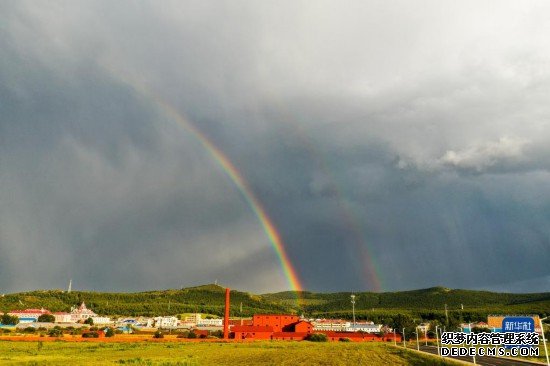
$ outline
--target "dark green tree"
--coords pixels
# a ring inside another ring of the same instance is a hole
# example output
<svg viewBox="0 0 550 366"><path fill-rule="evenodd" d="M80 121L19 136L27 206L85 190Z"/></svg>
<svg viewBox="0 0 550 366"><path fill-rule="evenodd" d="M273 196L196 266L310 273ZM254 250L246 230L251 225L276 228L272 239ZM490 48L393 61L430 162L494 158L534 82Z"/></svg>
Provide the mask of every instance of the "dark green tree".
<svg viewBox="0 0 550 366"><path fill-rule="evenodd" d="M311 333L313 334L309 334L305 339L312 342L327 342L328 340L328 338L326 334L322 333Z"/></svg>
<svg viewBox="0 0 550 366"><path fill-rule="evenodd" d="M93 325L94 323L92 318L91 317L87 318L84 322L84 324Z"/></svg>
<svg viewBox="0 0 550 366"><path fill-rule="evenodd" d="M55 318L54 315L50 314L43 314L39 316L37 320L38 322L53 323L55 322Z"/></svg>
<svg viewBox="0 0 550 366"><path fill-rule="evenodd" d="M11 316L7 314L3 314L0 318L0 323L4 325L15 325L19 323L19 318L16 316Z"/></svg>

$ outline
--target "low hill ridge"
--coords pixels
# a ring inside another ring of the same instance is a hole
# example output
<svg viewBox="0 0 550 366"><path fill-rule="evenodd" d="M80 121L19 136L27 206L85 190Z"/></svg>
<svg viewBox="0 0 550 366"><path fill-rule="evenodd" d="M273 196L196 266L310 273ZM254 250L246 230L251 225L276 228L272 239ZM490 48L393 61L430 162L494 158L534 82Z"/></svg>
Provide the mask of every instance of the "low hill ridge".
<svg viewBox="0 0 550 366"><path fill-rule="evenodd" d="M114 316L138 316L169 315L196 312L223 315L225 287L215 284L205 284L194 287L126 293L86 291L41 290L3 295L0 299L0 312L28 308L46 308L52 311L69 311L71 307L80 304L83 300L92 309L99 314ZM471 314L475 318L482 318L489 313L513 313L550 315L550 292L525 294L501 293L438 287L394 292L355 292L356 298L355 310L359 318L367 318L375 314L390 313L427 314L444 312L445 303L450 312L460 312L461 316ZM263 294L254 294L231 289L231 316L247 316L260 313L285 313L304 314L315 317L348 317L351 312L350 296L353 292L321 293L302 291L298 293L291 291Z"/></svg>

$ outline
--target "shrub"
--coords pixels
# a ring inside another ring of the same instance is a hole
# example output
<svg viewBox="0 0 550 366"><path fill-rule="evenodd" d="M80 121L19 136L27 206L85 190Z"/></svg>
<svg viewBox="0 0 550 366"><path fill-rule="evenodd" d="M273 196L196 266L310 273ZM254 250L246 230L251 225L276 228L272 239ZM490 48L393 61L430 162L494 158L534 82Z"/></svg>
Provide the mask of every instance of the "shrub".
<svg viewBox="0 0 550 366"><path fill-rule="evenodd" d="M346 337L341 337L340 339L339 337L339 342L351 342L351 339Z"/></svg>
<svg viewBox="0 0 550 366"><path fill-rule="evenodd" d="M328 341L328 337L323 333L311 333L313 334L309 334L306 338L306 340L314 342L326 342Z"/></svg>
<svg viewBox="0 0 550 366"><path fill-rule="evenodd" d="M114 329L112 328L107 328L105 332L105 337L114 337L115 333Z"/></svg>
<svg viewBox="0 0 550 366"><path fill-rule="evenodd" d="M211 333L210 335L215 337L218 338L223 338L223 331L221 330L217 330L212 332Z"/></svg>
<svg viewBox="0 0 550 366"><path fill-rule="evenodd" d="M28 333L33 333L37 330L34 327L30 326L25 328L24 327L23 332Z"/></svg>
<svg viewBox="0 0 550 366"><path fill-rule="evenodd" d="M90 331L82 334L82 338L99 338L99 333L95 331Z"/></svg>
<svg viewBox="0 0 550 366"><path fill-rule="evenodd" d="M94 323L92 318L91 317L87 318L84 322L84 324L93 325Z"/></svg>
<svg viewBox="0 0 550 366"><path fill-rule="evenodd" d="M190 331L187 338L192 339L193 339L197 338L197 334L195 332L191 331L191 333Z"/></svg>
<svg viewBox="0 0 550 366"><path fill-rule="evenodd" d="M322 333L311 333L313 334L308 334L308 336L306 338L307 341L314 342L327 342L328 340L328 338L326 334Z"/></svg>
<svg viewBox="0 0 550 366"><path fill-rule="evenodd" d="M160 331L156 331L153 336L153 338L158 338L156 339L164 338L164 334Z"/></svg>
<svg viewBox="0 0 550 366"><path fill-rule="evenodd" d="M36 330L41 331L47 331L47 328L45 327L40 327Z"/></svg>
<svg viewBox="0 0 550 366"><path fill-rule="evenodd" d="M48 333L49 336L52 337L61 337L62 335L63 334L61 329L52 328Z"/></svg>

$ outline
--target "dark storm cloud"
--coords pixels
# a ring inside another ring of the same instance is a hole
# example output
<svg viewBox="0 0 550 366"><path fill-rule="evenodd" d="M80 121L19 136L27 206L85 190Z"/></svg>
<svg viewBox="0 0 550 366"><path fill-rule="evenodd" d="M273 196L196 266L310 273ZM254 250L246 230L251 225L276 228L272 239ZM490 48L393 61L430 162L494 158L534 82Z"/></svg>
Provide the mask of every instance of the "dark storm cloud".
<svg viewBox="0 0 550 366"><path fill-rule="evenodd" d="M503 4L494 2L448 3L427 0L424 4L372 2L270 2L53 2L49 3L3 2L0 14L0 143L0 288L5 291L62 286L70 276L82 288L118 290L177 287L216 280L235 288L264 292L287 288L277 260L256 218L232 183L192 133L177 125L156 101L161 99L186 116L233 160L281 232L290 256L306 287L313 290L358 290L374 288L365 268L376 262L384 290L440 285L522 291L548 290L550 252L549 135L550 48L544 15L550 11L545 3Z"/></svg>

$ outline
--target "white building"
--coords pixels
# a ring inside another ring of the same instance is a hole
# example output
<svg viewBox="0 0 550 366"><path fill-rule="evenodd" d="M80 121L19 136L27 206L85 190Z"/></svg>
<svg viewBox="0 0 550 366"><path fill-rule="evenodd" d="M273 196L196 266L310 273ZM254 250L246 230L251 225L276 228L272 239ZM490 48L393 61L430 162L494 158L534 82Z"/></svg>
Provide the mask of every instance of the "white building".
<svg viewBox="0 0 550 366"><path fill-rule="evenodd" d="M98 316L93 316L92 318L91 316L94 325L102 325L111 324L112 322L111 318Z"/></svg>
<svg viewBox="0 0 550 366"><path fill-rule="evenodd" d="M71 318L72 322L82 322L89 318L92 318L97 316L98 315L91 310L87 308L84 302L82 302L82 304L77 308L72 308L71 311Z"/></svg>
<svg viewBox="0 0 550 366"><path fill-rule="evenodd" d="M429 331L430 323L421 323L416 327L419 333L425 335Z"/></svg>
<svg viewBox="0 0 550 366"><path fill-rule="evenodd" d="M55 318L55 323L71 323L72 321L72 316L70 313L62 312L55 312L53 314Z"/></svg>
<svg viewBox="0 0 550 366"><path fill-rule="evenodd" d="M367 322L369 323L356 323L355 325L351 324L347 327L345 331L352 332L361 332L372 333L376 333L380 332L382 328L382 324L374 324L371 322Z"/></svg>
<svg viewBox="0 0 550 366"><path fill-rule="evenodd" d="M209 319L203 318L201 313L193 313L183 318L183 320L180 324L181 326L186 328L199 327L219 327L223 326L223 319L219 318L213 319Z"/></svg>
<svg viewBox="0 0 550 366"><path fill-rule="evenodd" d="M178 320L176 317L172 316L166 316L162 317L155 317L154 320L154 326L157 328L176 328L178 324Z"/></svg>
<svg viewBox="0 0 550 366"><path fill-rule="evenodd" d="M11 316L16 316L19 318L19 322L22 323L26 323L37 322L39 317L42 315L47 314L52 314L47 310L43 308L39 309L35 309L15 310L7 313Z"/></svg>
<svg viewBox="0 0 550 366"><path fill-rule="evenodd" d="M350 326L350 322L344 320L338 319L318 319L311 321L314 331L344 331Z"/></svg>
<svg viewBox="0 0 550 366"><path fill-rule="evenodd" d="M183 320L184 323L194 324L196 326L202 319L202 314L198 313L193 313L195 314L191 314L185 317Z"/></svg>
<svg viewBox="0 0 550 366"><path fill-rule="evenodd" d="M217 319L201 319L197 324L198 327L222 327L223 325L223 319L219 318Z"/></svg>

